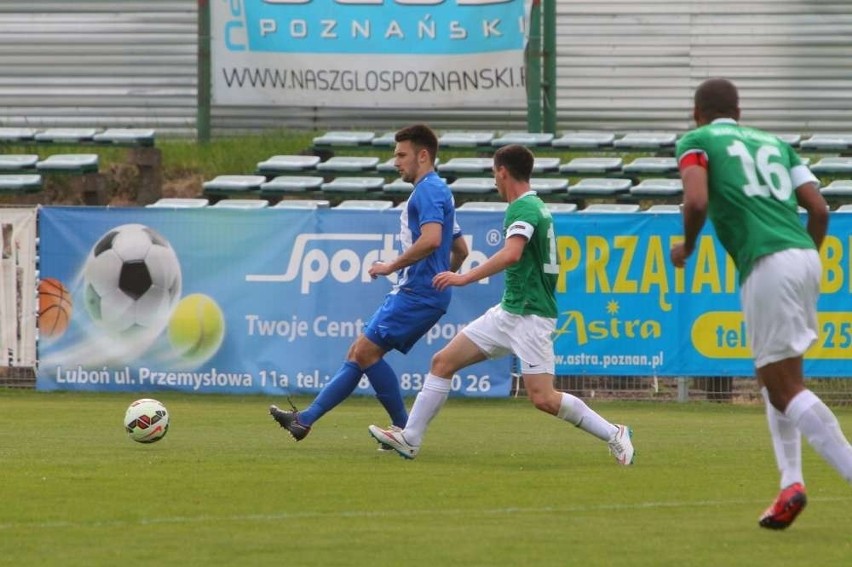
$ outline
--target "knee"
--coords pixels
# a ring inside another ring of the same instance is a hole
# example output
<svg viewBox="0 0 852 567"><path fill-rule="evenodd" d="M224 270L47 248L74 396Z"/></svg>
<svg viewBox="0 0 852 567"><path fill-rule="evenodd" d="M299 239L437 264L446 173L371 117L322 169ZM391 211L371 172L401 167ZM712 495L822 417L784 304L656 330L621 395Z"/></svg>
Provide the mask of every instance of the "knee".
<svg viewBox="0 0 852 567"><path fill-rule="evenodd" d="M442 350L433 355L431 363L431 373L436 376L445 377L451 377L457 369L453 366L452 362L445 352Z"/></svg>

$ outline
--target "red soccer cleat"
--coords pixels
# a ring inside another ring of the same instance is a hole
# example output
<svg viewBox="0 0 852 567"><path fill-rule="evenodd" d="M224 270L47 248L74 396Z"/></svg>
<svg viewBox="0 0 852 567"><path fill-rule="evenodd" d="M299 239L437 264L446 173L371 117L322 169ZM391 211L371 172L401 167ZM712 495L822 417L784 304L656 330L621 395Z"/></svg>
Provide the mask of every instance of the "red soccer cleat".
<svg viewBox="0 0 852 567"><path fill-rule="evenodd" d="M795 483L783 489L773 504L764 512L759 521L759 525L765 528L779 530L785 529L790 526L799 514L806 507L807 499L804 486L800 483Z"/></svg>

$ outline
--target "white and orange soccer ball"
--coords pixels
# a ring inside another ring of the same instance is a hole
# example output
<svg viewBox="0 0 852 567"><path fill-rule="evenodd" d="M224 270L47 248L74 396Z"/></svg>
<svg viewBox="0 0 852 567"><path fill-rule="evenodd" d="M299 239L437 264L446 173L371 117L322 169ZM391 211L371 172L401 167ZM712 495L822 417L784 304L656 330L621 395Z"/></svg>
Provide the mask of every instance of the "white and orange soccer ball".
<svg viewBox="0 0 852 567"><path fill-rule="evenodd" d="M127 409L124 420L125 430L131 439L140 443L152 443L158 441L164 437L168 431L169 423L169 413L162 403L154 399L145 398L134 401Z"/></svg>

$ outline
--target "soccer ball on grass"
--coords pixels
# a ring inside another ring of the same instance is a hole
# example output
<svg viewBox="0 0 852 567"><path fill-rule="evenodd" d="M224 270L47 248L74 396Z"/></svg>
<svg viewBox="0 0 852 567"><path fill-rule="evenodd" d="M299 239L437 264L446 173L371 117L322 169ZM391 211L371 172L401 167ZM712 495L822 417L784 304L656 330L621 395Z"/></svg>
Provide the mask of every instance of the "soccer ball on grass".
<svg viewBox="0 0 852 567"><path fill-rule="evenodd" d="M124 419L125 430L131 439L140 443L152 443L158 441L164 437L168 431L169 423L169 414L164 405L157 400L144 398L134 401L127 409Z"/></svg>

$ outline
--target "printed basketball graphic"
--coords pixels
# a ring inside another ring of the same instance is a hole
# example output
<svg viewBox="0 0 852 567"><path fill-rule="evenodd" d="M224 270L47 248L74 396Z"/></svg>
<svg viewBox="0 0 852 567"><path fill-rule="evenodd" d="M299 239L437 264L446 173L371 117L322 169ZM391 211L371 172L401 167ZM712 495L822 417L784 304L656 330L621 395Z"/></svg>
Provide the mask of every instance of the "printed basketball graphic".
<svg viewBox="0 0 852 567"><path fill-rule="evenodd" d="M45 278L39 281L38 292L39 307L38 312L38 327L41 337L56 338L62 335L67 329L72 313L72 303L70 293L60 281L54 278Z"/></svg>

